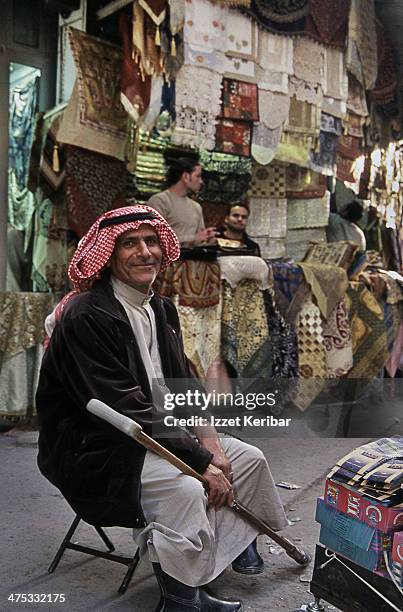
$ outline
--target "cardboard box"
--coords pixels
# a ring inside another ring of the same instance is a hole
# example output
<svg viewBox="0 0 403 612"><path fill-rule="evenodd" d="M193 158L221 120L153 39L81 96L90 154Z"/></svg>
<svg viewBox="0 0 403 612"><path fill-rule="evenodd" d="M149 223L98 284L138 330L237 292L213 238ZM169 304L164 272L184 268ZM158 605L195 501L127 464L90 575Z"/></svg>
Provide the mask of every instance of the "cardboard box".
<svg viewBox="0 0 403 612"><path fill-rule="evenodd" d="M327 506L336 509L345 514L377 529L385 533L401 530L403 530L403 503L393 507L388 507L377 501L364 496L364 495L345 485L328 479L326 482L324 499Z"/></svg>
<svg viewBox="0 0 403 612"><path fill-rule="evenodd" d="M392 537L348 515L326 505L321 497L317 499L316 519L321 525L320 542L330 549L350 559L362 567L372 571L382 568L384 551L392 551Z"/></svg>

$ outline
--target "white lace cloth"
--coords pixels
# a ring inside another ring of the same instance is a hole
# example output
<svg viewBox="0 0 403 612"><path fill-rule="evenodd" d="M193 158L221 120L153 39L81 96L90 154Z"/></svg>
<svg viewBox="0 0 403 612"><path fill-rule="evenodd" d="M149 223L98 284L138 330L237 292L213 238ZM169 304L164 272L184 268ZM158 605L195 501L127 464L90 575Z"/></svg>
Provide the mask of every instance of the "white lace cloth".
<svg viewBox="0 0 403 612"><path fill-rule="evenodd" d="M275 129L280 127L287 120L290 107L290 100L289 96L278 92L274 92L261 90L259 92L259 116L260 122L270 129Z"/></svg>
<svg viewBox="0 0 403 612"><path fill-rule="evenodd" d="M269 280L268 267L264 261L260 258L255 256L230 256L220 257L218 261L220 268L221 278L224 279L234 288L241 280L248 279L256 280L262 289L267 289L269 286Z"/></svg>
<svg viewBox="0 0 403 612"><path fill-rule="evenodd" d="M294 75L289 77L289 92L290 96L295 96L298 100L321 106L323 99L323 90L321 86L322 85L310 83L299 78Z"/></svg>
<svg viewBox="0 0 403 612"><path fill-rule="evenodd" d="M264 124L255 122L253 125L253 130L251 152L252 157L259 163L262 165L267 165L274 159L281 139L282 127L272 130L266 127Z"/></svg>
<svg viewBox="0 0 403 612"><path fill-rule="evenodd" d="M177 76L176 83L176 125L172 137L172 143L179 145L203 148L209 150L213 149L215 145L215 136L216 116L220 114L222 78L221 74L202 67L189 65L182 67Z"/></svg>
<svg viewBox="0 0 403 612"><path fill-rule="evenodd" d="M325 74L325 59L326 51L325 47L307 37L300 37L295 40L294 45L294 56L293 65L294 69L293 73L298 78L313 84L324 84Z"/></svg>

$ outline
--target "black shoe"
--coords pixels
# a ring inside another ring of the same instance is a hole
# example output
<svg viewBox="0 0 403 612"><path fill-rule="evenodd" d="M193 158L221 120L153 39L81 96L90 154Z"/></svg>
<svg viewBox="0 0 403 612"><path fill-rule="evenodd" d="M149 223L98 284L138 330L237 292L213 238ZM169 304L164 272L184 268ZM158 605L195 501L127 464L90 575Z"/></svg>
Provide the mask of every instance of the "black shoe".
<svg viewBox="0 0 403 612"><path fill-rule="evenodd" d="M249 575L258 574L262 573L264 569L264 562L262 558L259 554L257 550L257 541L256 539L232 562L232 569L236 572Z"/></svg>
<svg viewBox="0 0 403 612"><path fill-rule="evenodd" d="M243 610L241 601L230 601L218 599L211 594L197 587L191 587L181 583L164 572L159 564L153 563L153 569L158 581L161 593L161 598L156 610L156 612L240 612Z"/></svg>

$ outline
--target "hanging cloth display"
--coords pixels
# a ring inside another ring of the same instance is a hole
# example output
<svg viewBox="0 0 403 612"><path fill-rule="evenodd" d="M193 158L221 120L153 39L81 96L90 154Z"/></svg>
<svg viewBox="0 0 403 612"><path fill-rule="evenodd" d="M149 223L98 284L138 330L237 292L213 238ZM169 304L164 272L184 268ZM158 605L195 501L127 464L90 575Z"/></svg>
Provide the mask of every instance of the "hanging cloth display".
<svg viewBox="0 0 403 612"><path fill-rule="evenodd" d="M348 21L350 4L350 0L309 0L309 13L306 19L306 26L305 33L326 46L336 47L344 50L348 31Z"/></svg>
<svg viewBox="0 0 403 612"><path fill-rule="evenodd" d="M57 134L57 139L61 142L78 146L124 160L128 133L128 117L120 101L120 79L122 59L121 50L108 42L88 35L80 31L69 27L69 37L77 72L77 78L70 101L63 115L63 119Z"/></svg>
<svg viewBox="0 0 403 612"><path fill-rule="evenodd" d="M120 97L122 104L126 111L135 123L138 124L145 112L150 102L151 90L151 76L142 74L139 63L134 60L130 42L130 22L127 14L121 13L119 17L119 28L123 43L123 58L121 74L121 92Z"/></svg>
<svg viewBox="0 0 403 612"><path fill-rule="evenodd" d="M10 97L9 116L9 143L8 147L9 167L15 174L17 187L22 190L26 187L31 147L33 136L34 119L37 107L39 77L36 77L22 87L17 87L11 91Z"/></svg>
<svg viewBox="0 0 403 612"><path fill-rule="evenodd" d="M272 0L268 2L265 0L252 0L249 8L239 7L244 11L262 27L270 31L287 34L292 34L303 33L305 29L305 19L309 11L309 0Z"/></svg>
<svg viewBox="0 0 403 612"><path fill-rule="evenodd" d="M376 31L375 4L374 0L351 0L349 19L347 54L347 68L349 72L353 74L364 87L367 91L373 89L377 78L378 70L378 64L376 38Z"/></svg>
<svg viewBox="0 0 403 612"><path fill-rule="evenodd" d="M277 152L280 143L282 131L282 126L275 129L268 128L262 123L254 122L253 126L253 130L251 152L252 158L262 165L267 165L273 160Z"/></svg>

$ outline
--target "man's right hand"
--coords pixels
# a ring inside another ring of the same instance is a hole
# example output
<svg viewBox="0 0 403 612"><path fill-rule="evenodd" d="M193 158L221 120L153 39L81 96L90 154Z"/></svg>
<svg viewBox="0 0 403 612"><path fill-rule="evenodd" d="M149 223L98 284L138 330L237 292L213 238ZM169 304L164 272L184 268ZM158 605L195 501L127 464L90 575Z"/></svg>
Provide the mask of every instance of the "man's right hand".
<svg viewBox="0 0 403 612"><path fill-rule="evenodd" d="M225 476L222 470L211 464L209 465L203 474L203 477L208 481L208 505L216 510L220 509L226 505L231 506L234 498L232 486Z"/></svg>

